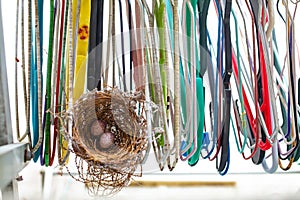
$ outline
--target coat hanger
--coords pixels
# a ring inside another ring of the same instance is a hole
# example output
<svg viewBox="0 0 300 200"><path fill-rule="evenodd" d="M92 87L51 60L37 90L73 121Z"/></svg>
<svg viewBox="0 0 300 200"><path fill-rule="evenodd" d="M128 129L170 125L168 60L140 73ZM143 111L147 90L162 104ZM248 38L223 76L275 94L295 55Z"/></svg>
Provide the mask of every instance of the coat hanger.
<svg viewBox="0 0 300 200"><path fill-rule="evenodd" d="M133 22L132 19L132 10L131 1L129 0L127 0L126 3L128 14L127 12L128 20L129 35L130 43L130 57L129 61L130 75L130 84L129 86L131 91L133 88L133 80L132 71L133 67L132 65L133 59L133 55L131 50L133 49L133 41L132 34L134 27L132 23Z"/></svg>
<svg viewBox="0 0 300 200"><path fill-rule="evenodd" d="M183 149L183 146L180 152L180 157L182 161L185 161L192 157L192 155L196 152L197 148L197 124L194 122L197 122L197 108L196 85L196 67L195 69L196 64L195 51L193 44L195 36L194 35L195 33L194 26L185 26L185 22L188 20L187 17L187 10L190 14L190 20L192 21L191 25L195 23L194 19L194 11L191 2L187 0L184 0L182 6L182 15L183 19L182 20L183 34L187 34L187 40L190 40L190 50L189 47L185 46L185 51L183 52L187 53L188 60L190 60L191 64L191 65L188 69L186 66L185 72L186 82L186 86L190 85L188 89L191 90L192 102L191 100L192 104L190 107L190 112L188 113L188 117L190 117L189 137L188 139L189 141ZM190 37L187 33L187 29L190 28ZM190 77L190 83L186 80ZM186 157L184 154L187 153Z"/></svg>
<svg viewBox="0 0 300 200"><path fill-rule="evenodd" d="M63 12L61 18L61 28L64 34L60 36L61 41L62 39L61 49L59 54L61 61L58 62L61 63L60 78L61 76L59 83L57 87L59 87L57 94L58 96L58 103L56 103L56 107L58 108L55 114L61 113L62 110L66 110L65 102L66 102L65 86L66 84L66 66L65 62L66 58L65 56L66 48L66 40L68 23L68 20L69 0L68 0L67 1L62 3L65 4L65 9L62 9ZM67 140L64 139L64 131L61 131L64 123L61 121L57 119L57 117L54 119L58 121L56 125L55 127L54 125L54 130L58 130L59 131L58 140L58 161L59 165L63 166L66 162L66 159L64 159L66 151L68 151L68 144Z"/></svg>
<svg viewBox="0 0 300 200"><path fill-rule="evenodd" d="M294 25L293 18L290 13L288 7L288 2L287 0L284 4L286 9L287 31L286 29L287 44L288 54L287 59L289 74L289 98L291 102L290 105L291 103L292 120L291 121L293 125L291 126L292 135L296 134L296 140L290 148L287 154L283 154L288 156L282 157L280 153L279 156L280 158L279 163L280 167L284 170L288 170L291 166L294 159L295 152L299 145L299 137L297 133L298 132L298 128L297 111L296 112L297 107L295 97L294 66L293 67L294 59L294 55L293 57L294 52L293 43L294 38L293 27ZM282 160L287 158L291 159L290 160L287 167L283 167L281 161ZM280 147L279 148L279 152L282 153Z"/></svg>
<svg viewBox="0 0 300 200"><path fill-rule="evenodd" d="M294 72L295 73L296 68L295 70L296 59L295 61L296 50L297 44L294 37L295 33L294 32L294 25L291 28L291 35L292 33L291 43L290 43L292 47L290 48L292 49L291 54L293 54L292 59L293 60L292 64ZM294 24L296 14L297 8L299 1L295 2L290 1L294 4L295 4L293 16L290 15L290 17L293 25L293 22ZM294 152L293 160L294 162L298 160L300 156L300 151L299 144L295 153ZM297 104L295 108L294 106L294 110L298 110L298 106ZM294 87L296 87L296 82L294 82ZM298 58L299 56L299 51L298 53ZM298 87L298 91L299 93L299 89ZM290 148L290 146L287 147ZM299 99L298 100L299 102Z"/></svg>
<svg viewBox="0 0 300 200"><path fill-rule="evenodd" d="M42 82L41 78L42 68L42 46L43 38L42 23L41 21L43 20L41 11L39 11L40 6L41 8L42 1L35 1L35 26L32 27L33 30L35 30L35 43L34 47L35 49L34 56L35 62L36 68L33 72L33 86L36 85L31 90L35 90L33 98L33 108L32 106L33 111L32 116L35 116L32 118L33 126L33 135L34 133L32 148L32 152L34 156L33 160L36 162L38 160L40 152L40 148L42 141L43 136L41 120L42 110ZM16 34L17 38L18 34Z"/></svg>
<svg viewBox="0 0 300 200"><path fill-rule="evenodd" d="M76 47L75 72L74 70L74 87L73 98L75 102L82 94L83 94L84 90L86 75L86 66L85 64L87 56L88 50L88 39L89 41L88 35L90 28L90 20L91 2L89 1L81 1L79 0L77 6L77 11L76 15L78 15L76 20L78 25L78 30L76 33L76 38L74 42Z"/></svg>
<svg viewBox="0 0 300 200"><path fill-rule="evenodd" d="M151 51L152 55L152 59L151 64L154 66L150 68L151 72L150 72L153 76L153 80L155 80L153 87L152 96L151 96L156 104L158 105L159 109L154 113L153 120L154 139L153 146L157 161L161 170L163 170L164 167L170 152L169 145L168 147L169 141L168 133L166 130L166 114L163 109L164 107L162 88L161 76L159 72L158 56L155 49ZM154 14L151 12L149 7L145 0L141 0L148 17L150 29L150 45L153 46L156 44L154 34ZM153 11L155 6L155 2L153 2Z"/></svg>
<svg viewBox="0 0 300 200"><path fill-rule="evenodd" d="M247 138L246 126L245 121L246 123L245 114L242 113L245 113L244 102L242 92L242 87L243 81L242 83L241 66L240 61L241 57L240 53L239 44L238 24L238 21L235 13L232 9L232 15L234 19L235 25L236 45L236 56L238 68L238 74L237 76L235 72L234 75L234 76L240 101L240 106L242 114L241 125L239 126L241 131L242 131L244 139L243 138L243 143L241 144L241 148L238 142L237 136L238 135L234 134L238 150L240 153L244 152L245 146L246 148ZM234 129L234 133L236 132ZM233 106L235 105L234 103Z"/></svg>
<svg viewBox="0 0 300 200"><path fill-rule="evenodd" d="M67 71L68 77L68 82L67 84L69 88L67 88L67 92L66 96L68 96L68 105L67 114L71 115L72 111L68 108L72 108L73 104L73 92L74 72L74 62L73 57L74 53L73 46L73 36L74 30L73 10L73 5L74 5L72 1L69 1L69 7L68 16L69 14L68 21L68 29L69 33L68 48L67 47L68 52L67 61L68 61L67 65L68 73ZM67 123L67 129L64 137L67 142L67 145L63 146L63 147L67 146L67 150L64 152L63 150L62 157L63 157L62 162L68 162L69 154L70 154L70 150L72 147L72 140L71 142L73 126L73 121L72 117L69 117Z"/></svg>
<svg viewBox="0 0 300 200"><path fill-rule="evenodd" d="M167 114L168 112L168 107L170 112L173 129L174 143L170 151L170 155L167 160L168 167L171 172L174 169L178 161L180 150L180 136L181 138L180 129L180 122L181 124L180 115L180 107L181 97L180 99L181 92L180 83L181 79L180 75L179 50L179 41L178 34L179 30L178 7L178 1L173 1L165 0L166 7L166 11L165 26L168 28L165 33L167 36L167 32L169 34L165 39L169 39L171 52L173 52L173 57L170 58L173 62L174 74L174 97L168 90L168 99L169 105L167 105ZM165 60L168 61L168 58ZM168 67L167 63L166 64Z"/></svg>
<svg viewBox="0 0 300 200"><path fill-rule="evenodd" d="M172 149L170 145L170 138L169 134L174 131L168 126L170 119L169 120L170 96L170 92L168 88L169 83L168 76L166 72L168 62L168 58L166 53L166 47L167 38L165 26L166 26L166 6L165 1L162 0L158 1L153 1L152 4L153 16L155 20L156 24L157 31L155 31L158 36L159 44L159 48L158 65L160 73L159 74L160 78L160 82L162 90L161 93L162 97L161 102L162 100L161 106L163 117L165 121L162 150L165 151L164 156L166 158L166 162L170 170L172 169L170 162L170 155Z"/></svg>
<svg viewBox="0 0 300 200"><path fill-rule="evenodd" d="M101 88L101 71L102 53L103 31L103 21L104 1L102 0L92 0L91 3L90 29L89 40L89 55L88 59L87 82L87 89L90 90L95 89L97 86L99 91ZM122 27L123 21L124 20L120 20L120 24ZM120 17L122 16L121 9L120 11Z"/></svg>
<svg viewBox="0 0 300 200"><path fill-rule="evenodd" d="M214 104L217 107L212 108L213 106L213 102L210 102L209 105L210 125L211 125L210 129L211 134L208 133L210 132L205 132L203 136L203 140L201 156L205 159L209 158L212 154L216 145L217 140L217 133L215 132L217 127L216 125L217 121L217 119L215 123L213 115L219 115L214 113L218 113L218 105L215 101ZM207 37L209 45L208 51L208 56L209 56L206 61L207 61L208 68L207 68L209 80L210 88L210 90L218 91L219 84L218 83L219 78L218 74L218 70L216 68L216 73L214 73L212 59L215 56L212 54L215 54L209 32L207 30ZM216 93L212 92L211 91L211 96L213 100L214 100L218 99L213 95ZM218 24L220 30L221 24L221 19ZM221 31L218 31L219 35L218 38L219 38ZM212 147L209 151L208 147L210 146ZM214 76L216 77L214 82ZM212 140L212 145L210 145L211 143ZM203 153L206 152L206 155Z"/></svg>
<svg viewBox="0 0 300 200"><path fill-rule="evenodd" d="M275 102L274 100L275 98L273 86L273 82L272 76L270 73L270 65L268 57L268 53L266 53L266 45L267 47L266 41L264 33L261 28L260 24L259 24L261 40L260 43L260 49L262 46L262 54L266 56L266 58L262 64L263 67L267 66L267 70L266 71L270 74L267 74L268 80L270 81L268 85L268 87L271 97L271 101L270 101L273 113L274 118L274 122L275 126L274 130L270 139L266 136L269 142L272 140L276 142L277 142L277 138L276 137L278 133L279 131L280 133L280 128L278 122L277 112L275 108L276 108ZM277 157L278 159L277 152L278 152L277 147L273 147L275 148L272 148L273 161L273 165L271 169L268 168L265 163L263 165L264 169L269 172L274 172L277 167ZM279 155L280 158L280 153ZM280 152L280 148L279 151Z"/></svg>
<svg viewBox="0 0 300 200"><path fill-rule="evenodd" d="M197 125L197 146L196 151L189 160L188 163L191 167L192 166L196 165L199 159L203 138L204 116L204 110L205 102L204 93L203 80L203 76L206 70L206 66L201 66L200 62L199 61L199 52L198 54L199 50L201 55L201 49L200 49L195 41L197 41L197 29L195 29L195 33L193 38L194 42L195 54L195 58L196 60L195 65L190 66L192 67L196 67L196 95L197 107L196 111L197 118L194 118L194 123L198 124ZM197 6L197 0L194 0L190 1L193 8L193 11L194 17L196 20ZM193 14L187 14L187 26L197 27L196 26L196 24L194 20L194 25L190 24L190 22L189 17ZM202 21L204 27L201 28L205 29L204 33L205 31L206 33L206 29L204 21ZM187 35L188 37L192 37L189 34L189 30ZM206 21L204 16L202 19ZM200 6L201 10L202 13L202 6ZM208 9L208 6L206 5L207 7L204 9ZM191 45L191 48L193 48L193 45ZM206 37L204 36L202 35L202 37ZM207 38L203 39L204 40Z"/></svg>
<svg viewBox="0 0 300 200"><path fill-rule="evenodd" d="M202 151L201 154L202 158L206 159L210 157L214 150L216 144L217 138L217 136L214 131L218 129L214 129L214 122L213 115L215 112L218 113L217 104L213 104L217 107L214 107L215 109L212 108L212 103L214 102L210 102L209 105L209 111L210 127L210 131L207 130L208 126L209 126L207 122L205 125L205 131L203 137ZM215 57L215 53L210 36L210 33L209 33L207 28L206 28L208 44L209 44L208 48L207 53L208 54L206 60L207 66L207 72L209 80L211 99L213 100L217 100L214 96L214 92L211 90L218 91L218 71L217 69L215 74L213 68L213 62L212 58ZM219 21L219 29L221 26L221 21ZM208 147L210 146L212 147L209 151ZM216 79L214 81L214 77L215 75ZM210 145L211 143L212 140L212 145ZM206 152L206 155L203 153ZM217 84L214 83L216 82Z"/></svg>
<svg viewBox="0 0 300 200"><path fill-rule="evenodd" d="M213 160L216 159L216 167L221 175L225 175L229 168L230 158L229 149L228 136L227 128L229 128L229 123L225 128L226 130L223 129L225 124L224 120L231 119L224 116L230 111L230 107L227 100L231 101L231 97L228 99L228 93L225 94L227 97L225 105L222 105L222 100L221 95L223 92L224 83L229 84L230 77L231 71L227 61L231 62L231 57L228 61L228 54L227 54L225 69L223 69L223 62L222 64L223 56L223 50L224 46L223 43L224 37L227 41L226 42L225 48L228 48L228 44L231 51L231 45L230 36L228 30L229 27L226 28L226 36L222 35L221 26L229 23L229 21L225 22L221 9L221 4L217 1L215 1L215 5L217 9L217 14L219 18L218 34L218 43L217 64L218 68L216 76L216 82L220 91L219 90L219 95L214 97L214 105L218 105L218 109L214 108L214 115L217 116L217 122L218 123L214 122L214 138L218 135L217 144L217 149L215 154L213 157L209 157L209 160ZM227 1L225 6L226 14L226 19L227 21L230 15L231 7L231 1ZM221 159L219 167L218 165L218 156L220 151L221 153ZM222 118L219 109L225 109ZM225 70L225 76L222 75ZM228 89L226 91L230 93ZM218 94L216 91L215 94ZM223 119L223 122L220 120ZM228 53L228 49L226 52Z"/></svg>
<svg viewBox="0 0 300 200"><path fill-rule="evenodd" d="M41 128L41 98L42 94L41 67L41 55L40 57L41 49L41 42L40 37L42 33L39 29L40 25L40 13L38 13L38 1L34 1L34 8L36 13L34 16L34 23L32 23L33 19L32 2L29 2L28 11L28 39L27 37L28 45L28 55L27 59L28 63L25 63L25 33L24 35L25 28L24 23L25 19L24 2L17 1L17 5L16 12L17 16L16 18L16 22L15 57L15 93L16 115L16 124L17 140L20 142L27 138L30 145L29 146L31 153L34 157L34 161L36 162L38 158L43 135ZM20 61L18 57L18 38L19 32L18 25L20 17L19 16L19 7L21 7L21 33L22 65L23 87L25 110L26 129L25 133L21 137L20 133L19 120L19 112L18 81L18 64ZM25 70L27 68L27 76Z"/></svg>
<svg viewBox="0 0 300 200"><path fill-rule="evenodd" d="M224 26L225 48L225 70L223 76L224 98L224 105L224 111L225 117L222 123L221 148L221 157L219 167L218 164L218 160L216 160L218 170L221 175L225 175L229 169L230 157L229 135L230 127L230 118L231 100L231 96L230 79L232 72L232 48L230 30L230 15L232 7L232 1L230 0L226 0L223 20Z"/></svg>
<svg viewBox="0 0 300 200"><path fill-rule="evenodd" d="M213 141L212 148L204 158L208 158L211 161L215 159L218 155L220 150L221 134L220 126L221 122L221 111L222 107L220 106L219 108L219 104L221 97L222 92L220 92L221 88L222 77L221 74L222 69L221 65L222 65L221 59L223 50L222 39L223 32L222 29L223 25L222 20L222 15L221 8L218 2L219 1L214 1L214 3L216 10L218 18L218 30L217 51L216 62L215 81L214 80L215 84L214 85L213 81L210 81L210 88L214 88L214 92L211 93L213 101L210 105L210 113L213 113L214 119L212 123L212 118L211 116L211 121L213 132ZM217 147L217 148L214 155L212 156L215 146ZM209 41L210 41L210 37L208 37ZM207 71L210 72L210 69Z"/></svg>
<svg viewBox="0 0 300 200"><path fill-rule="evenodd" d="M259 150L258 146L259 142L258 137L260 129L258 121L258 117L254 118L253 114L252 113L247 95L246 95L244 87L242 85L242 93L243 95L246 114L246 120L244 123L245 125L249 124L250 128L246 130L249 130L247 134L251 145L251 152L250 156L246 157L244 153L242 153L243 158L247 160L251 158L252 158L252 160L255 164L259 164L261 163L264 156L264 152ZM251 79L250 80L252 90L254 90L252 93L254 97L253 101L255 102L258 96L257 89L257 79L256 75L252 75L253 71L256 72L256 55L255 34L254 17L249 5L247 1L244 3L246 3L248 10L252 20L252 25L253 53L253 60L250 53L249 48L247 48L248 62L249 62ZM246 21L240 5L238 1L237 0L237 4L241 15L244 22L245 33L246 37L246 43L249 47L250 46L250 42L248 41L248 37L245 24L245 20ZM235 58L233 58L233 64L235 74L237 74L238 70L237 69L237 63ZM255 115L257 116L258 114L258 107L256 103L254 103L255 106ZM246 80L246 86L250 89ZM237 115L238 119L240 115L240 114ZM232 106L235 108L236 105ZM235 109L236 111L237 113L237 109ZM251 82L254 81L254 83ZM241 144L241 139L240 142Z"/></svg>
<svg viewBox="0 0 300 200"><path fill-rule="evenodd" d="M145 26L145 18L144 9L142 4L139 0L135 0L135 5L136 19L141 19L136 21L136 29L138 29L137 34L137 49L138 53L137 54L142 58L136 62L138 62L139 69L140 71L141 66L143 66L147 65L145 64L145 60L146 54L144 50L145 46L146 45L144 40L146 39L145 34L144 28ZM145 85L143 89L145 92L145 96L146 102L148 102L146 105L146 117L148 122L147 126L148 138L148 146L142 161L141 160L141 164L145 164L149 155L151 148L152 138L151 134L152 130L151 119L151 109L149 105L150 99L150 94L148 85L149 85L147 70L145 67L142 68L143 72L139 71L139 75L141 75L146 79L144 83ZM126 87L125 78L124 76L124 89L126 92ZM123 68L123 72L125 73L125 69L124 67L125 63L122 64Z"/></svg>
<svg viewBox="0 0 300 200"><path fill-rule="evenodd" d="M59 37L55 38L59 41L59 43L57 47L58 52L57 67L57 72L55 90L55 108L54 110L55 114L58 113L59 107L62 105L59 105L60 82L62 78L61 76L62 72L61 67L62 69L62 47L63 41L64 27L65 7L65 1L62 1L61 9L58 21L60 21ZM56 139L59 134L59 121L57 117L55 117L54 122L54 128L53 133L54 131L53 145L52 150L53 148L52 154L50 160L50 165L52 165L54 161L56 149Z"/></svg>
<svg viewBox="0 0 300 200"><path fill-rule="evenodd" d="M50 9L49 38L48 54L47 67L46 90L45 111L45 137L45 142L44 140L45 148L45 152L41 151L41 155L43 153L44 155L43 159L42 156L40 158L42 165L44 164L48 167L50 163L51 149L51 145L50 140L51 142L51 134L50 136L51 127L50 129L51 123L51 113L47 112L51 107L51 88L52 82L51 78L52 72L52 64L53 50L52 52L53 44L54 24L54 0L50 0Z"/></svg>
<svg viewBox="0 0 300 200"><path fill-rule="evenodd" d="M259 61L259 66L260 66L257 76L258 74L259 80L258 78L259 90L259 98L260 110L263 114L263 118L260 117L260 121L264 120L267 127L267 134L262 128L262 133L261 135L262 139L259 144L261 150L265 151L271 148L270 139L268 139L268 135L270 136L272 135L271 124L270 105L270 101L268 85L268 78L266 69L265 56L266 56L264 51L263 53L262 41L259 28L261 16L261 4L257 2L250 1L250 4L254 14L256 28L257 36L257 44L259 48L258 55L260 60ZM266 88L263 91L262 88Z"/></svg>
<svg viewBox="0 0 300 200"><path fill-rule="evenodd" d="M135 0L135 13L136 23L135 36L136 40L135 45L135 51L133 51L133 63L134 69L133 74L133 78L136 86L136 90L143 90L144 88L144 81L143 76L144 78L143 61L143 47L144 43L143 41L145 33L143 23L144 25L144 18L145 18L141 3L139 0Z"/></svg>
<svg viewBox="0 0 300 200"><path fill-rule="evenodd" d="M113 26L115 26L113 23L114 4L113 2L114 1L109 1L109 14L108 23L107 36L106 53L105 63L105 67L103 70L103 89L109 87L109 83L107 82L112 79L109 79L108 77L110 69L111 61L111 60L114 62L113 57L112 59L111 58L112 39L112 34ZM116 77L112 77L113 80ZM113 51L113 56L114 58L114 53Z"/></svg>
<svg viewBox="0 0 300 200"><path fill-rule="evenodd" d="M286 22L284 18L279 9L279 1L281 0L277 0L276 6L277 10L277 12L282 20L283 20L284 23L286 23Z"/></svg>
<svg viewBox="0 0 300 200"><path fill-rule="evenodd" d="M230 68L225 67L225 71L227 71L226 77L223 77L223 81L219 80L224 76L219 73L223 73L223 65L222 61L224 44L223 46L224 34L221 40L221 25L223 25L225 21L222 17L221 4L217 1L215 1L215 5L217 13L219 19L218 32L218 44L217 63L218 69L216 72L216 84L221 91L218 96L216 95L214 97L214 116L218 116L217 119L217 124L214 120L213 130L214 128L214 139L218 134L217 145L217 149L215 154L212 158L211 156L213 149L209 152L207 157L211 160L216 159L216 166L218 170L221 175L225 175L229 168L230 157L229 152L229 146L226 140L228 140L227 133L224 134L224 138L223 135L224 131L221 124L221 117L223 120L226 118L224 112L222 118L221 113L215 106L217 105L221 108L228 108L228 103L226 100L226 106L223 107L221 103L221 94L223 89L224 82L227 84L230 78L229 73L230 75ZM230 15L231 7L231 1L229 1L227 5L226 10L226 21ZM226 45L231 45L230 38L228 41L228 30L226 30L226 36L227 38ZM218 166L218 156L221 149L221 159L220 166ZM217 140L212 140L214 144ZM218 94L217 91L213 94ZM228 62L227 58L225 62ZM215 91L217 88L215 86ZM229 16L228 12L229 10ZM212 145L215 146L215 144ZM230 113L230 108L229 111Z"/></svg>
<svg viewBox="0 0 300 200"><path fill-rule="evenodd" d="M263 160L262 165L265 171L269 173L273 173L277 170L278 166L278 142L279 142L276 137L275 139L275 143L272 146L272 165L273 166L269 167L266 161L267 157ZM272 107L273 109L271 110L273 117L274 115L272 122L272 129L279 132L281 130L279 130L280 128L278 123L277 112L276 105L274 105L274 98L273 100ZM266 33L265 44L267 39L271 41L270 49L272 50L271 53L272 55L273 53L272 47L273 49L272 42L272 36L269 37L271 38L267 38L268 36L267 37L268 30ZM275 90L271 88L270 92ZM276 95L272 94L275 99L275 96ZM272 82L271 84L273 84L273 79ZM263 33L262 35L264 35ZM274 113L275 112L277 113Z"/></svg>

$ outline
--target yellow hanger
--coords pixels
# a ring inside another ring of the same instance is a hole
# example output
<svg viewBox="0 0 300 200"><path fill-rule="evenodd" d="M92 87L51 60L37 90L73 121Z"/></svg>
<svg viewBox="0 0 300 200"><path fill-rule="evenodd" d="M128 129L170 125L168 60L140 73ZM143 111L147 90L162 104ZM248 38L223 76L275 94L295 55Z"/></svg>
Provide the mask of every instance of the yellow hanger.
<svg viewBox="0 0 300 200"><path fill-rule="evenodd" d="M86 61L88 49L89 34L90 26L90 18L91 2L87 0L83 0L80 4L80 10L79 19L78 32L75 34L77 38L75 39L77 40L76 47L77 45L76 54L75 67L73 96L73 100L75 101L83 94L85 86L86 78ZM73 10L73 25L75 24L74 21L76 21L76 17L74 15L74 8ZM75 4L79 3L75 1L73 5L75 8Z"/></svg>

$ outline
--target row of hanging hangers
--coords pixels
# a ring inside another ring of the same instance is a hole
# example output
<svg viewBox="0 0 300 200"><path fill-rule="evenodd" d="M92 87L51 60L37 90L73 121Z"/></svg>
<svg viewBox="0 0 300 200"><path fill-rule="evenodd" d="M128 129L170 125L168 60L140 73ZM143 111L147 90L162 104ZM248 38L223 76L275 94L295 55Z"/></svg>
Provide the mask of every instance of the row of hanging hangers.
<svg viewBox="0 0 300 200"><path fill-rule="evenodd" d="M101 90L107 87L117 87L124 91L143 91L148 107L146 114L149 146L147 154L153 150L161 171L167 165L170 170L174 169L178 160L187 161L190 166L196 165L200 159L215 160L217 171L222 175L227 174L230 163L230 150L233 150L230 133L234 135L237 150L245 160L251 160L256 165L261 164L266 172L273 173L279 167L286 171L300 158L299 141L299 79L297 75L299 64L299 52L295 32L298 1L284 0L271 1L239 0L186 0L182 1L160 0L153 1L131 0L106 1L102 0L51 0L45 4L43 0L17 0L16 43L16 86L16 126L18 141L28 137L35 163L39 158L41 165L52 166L57 156L59 165L67 165L72 143L72 106L86 91ZM26 130L24 136L20 134L19 85L22 85L25 108ZM277 24L284 24L285 30L277 30ZM65 117L63 121L58 115L64 111ZM49 23L45 23L45 16L49 16ZM24 10L28 1L27 17ZM266 163L269 159L273 160L271 166ZM45 6L49 6L51 12L45 11ZM26 24L28 31L27 39L25 35ZM47 52L43 52L47 42ZM279 41L287 46L279 46ZM144 163L148 159L145 154ZM63 134L67 130L68 134Z"/></svg>

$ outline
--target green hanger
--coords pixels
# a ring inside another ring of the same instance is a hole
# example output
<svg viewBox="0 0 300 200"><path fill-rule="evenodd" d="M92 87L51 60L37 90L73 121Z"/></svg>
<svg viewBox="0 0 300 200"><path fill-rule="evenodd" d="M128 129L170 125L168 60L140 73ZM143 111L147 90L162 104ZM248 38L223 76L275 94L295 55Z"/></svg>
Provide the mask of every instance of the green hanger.
<svg viewBox="0 0 300 200"><path fill-rule="evenodd" d="M166 55L166 48L164 30L164 26L165 8L165 4L163 0L160 0L159 5L157 1L155 1L154 15L156 19L156 23L158 28L159 40L159 59L158 63L159 63L161 77L163 93L163 108L163 112L165 112L167 103L167 78L165 69ZM159 138L159 145L162 146L165 144L164 137L163 138L162 135ZM164 127L165 131L166 134L167 132L166 127Z"/></svg>
<svg viewBox="0 0 300 200"><path fill-rule="evenodd" d="M49 38L48 56L47 65L47 70L46 89L46 110L49 110L51 106L51 88L52 64L53 50L52 52L53 47L53 43L54 23L54 0L50 0L50 9ZM51 150L51 138L50 134L51 122L51 116L50 112L47 112L46 115L45 134L45 150L44 154L45 164L47 166L49 166Z"/></svg>

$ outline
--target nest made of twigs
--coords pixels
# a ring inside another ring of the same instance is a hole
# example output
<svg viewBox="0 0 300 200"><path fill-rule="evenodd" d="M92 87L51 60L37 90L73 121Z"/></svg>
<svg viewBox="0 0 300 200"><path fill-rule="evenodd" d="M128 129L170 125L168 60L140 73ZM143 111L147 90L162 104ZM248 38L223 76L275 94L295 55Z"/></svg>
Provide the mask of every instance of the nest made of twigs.
<svg viewBox="0 0 300 200"><path fill-rule="evenodd" d="M142 160L147 147L146 123L144 109L144 97L142 93L131 94L125 93L115 88L99 91L92 91L85 94L73 105L73 112L74 124L73 129L72 142L73 152L77 155L76 164L79 174L79 180L93 186L93 188L103 188L115 191L127 185L132 175ZM99 123L99 127L93 132L93 126ZM81 162L86 162L85 166Z"/></svg>

